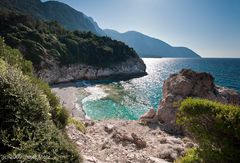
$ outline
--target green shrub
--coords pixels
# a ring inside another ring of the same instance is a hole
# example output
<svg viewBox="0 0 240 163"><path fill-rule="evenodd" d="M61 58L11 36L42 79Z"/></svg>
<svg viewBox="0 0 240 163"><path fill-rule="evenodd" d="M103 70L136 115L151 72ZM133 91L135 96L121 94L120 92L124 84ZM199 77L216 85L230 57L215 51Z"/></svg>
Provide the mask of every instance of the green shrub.
<svg viewBox="0 0 240 163"><path fill-rule="evenodd" d="M190 148L192 149L188 149L184 156L176 160L175 163L200 163L203 161L199 158L198 153L196 148Z"/></svg>
<svg viewBox="0 0 240 163"><path fill-rule="evenodd" d="M0 162L30 162L28 163L37 162L80 162L82 161L78 154L79 153L75 150L76 148L68 139L65 135L58 130L56 128L51 122L47 121L46 122L35 125L34 130L30 132L24 127L22 128L16 128L15 132L16 136L12 140L20 142L18 146L14 146L16 149L12 150L4 155L0 155ZM3 140L9 143L9 137L2 137ZM25 139L27 135L27 140Z"/></svg>
<svg viewBox="0 0 240 163"><path fill-rule="evenodd" d="M52 119L56 126L61 129L65 127L67 123L68 117L69 116L66 110L61 106L58 98L52 93L50 88L47 83L44 82L38 79L34 76L32 72L33 70L31 62L29 61L24 60L21 53L17 50L9 47L5 45L4 40L4 39L0 37L0 57L6 62L13 67L21 69L23 73L23 74L28 75L31 80L32 85L37 85L38 89L42 90L43 92L47 97L47 99L50 105L50 112L52 116Z"/></svg>
<svg viewBox="0 0 240 163"><path fill-rule="evenodd" d="M33 123L37 123L49 119L49 114L50 109L48 101L46 97L35 85L31 84L29 78L21 73L19 70L12 68L6 64L5 65L2 60L2 68L0 76L0 94L1 100L0 106L1 110L0 112L1 116L0 117L1 129L8 131L8 134L11 134L16 126L27 126Z"/></svg>
<svg viewBox="0 0 240 163"><path fill-rule="evenodd" d="M75 148L71 143L52 122L50 114L50 106L47 97L42 90L37 87L37 85L33 84L28 76L22 74L20 70L10 66L0 59L0 135L0 162L67 162L65 161L74 162L78 162L81 160Z"/></svg>
<svg viewBox="0 0 240 163"><path fill-rule="evenodd" d="M19 50L10 48L10 47L6 45L3 38L1 36L0 39L0 58L1 58L5 61L12 66L13 66L20 69L23 73L28 75L32 75L33 70L32 65L32 63L23 59L22 55Z"/></svg>
<svg viewBox="0 0 240 163"><path fill-rule="evenodd" d="M177 121L180 125L184 126L186 129L197 142L199 144L198 155L204 162L238 162L240 159L240 108L236 106L229 105L225 105L220 103L202 99L194 99L190 98L183 101L180 108Z"/></svg>
<svg viewBox="0 0 240 163"><path fill-rule="evenodd" d="M63 129L67 124L68 119L69 115L67 111L60 103L58 98L52 93L50 88L47 83L44 82L34 77L31 77L31 82L36 85L37 85L39 89L43 91L45 95L46 95L50 105L50 111L52 119L54 123L58 128Z"/></svg>
<svg viewBox="0 0 240 163"><path fill-rule="evenodd" d="M67 110L65 109L67 108L65 108L60 105L59 105L56 107L51 111L52 119L55 125L60 129L64 129L65 127L68 123L69 114Z"/></svg>
<svg viewBox="0 0 240 163"><path fill-rule="evenodd" d="M68 119L68 124L72 124L76 126L75 127L81 132L84 133L86 132L86 128L84 124L82 122L71 117Z"/></svg>

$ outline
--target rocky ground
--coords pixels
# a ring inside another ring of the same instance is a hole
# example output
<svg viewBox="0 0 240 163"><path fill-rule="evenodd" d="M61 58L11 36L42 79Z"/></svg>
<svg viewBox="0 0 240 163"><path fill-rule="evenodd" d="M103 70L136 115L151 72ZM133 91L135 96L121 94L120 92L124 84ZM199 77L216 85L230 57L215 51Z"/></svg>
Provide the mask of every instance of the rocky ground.
<svg viewBox="0 0 240 163"><path fill-rule="evenodd" d="M110 120L100 121L92 125L88 126L85 134L80 132L73 126L67 126L66 130L69 137L71 139L76 143L79 151L84 158L84 163L98 163L102 162L111 163L159 163L173 162L177 158L184 154L186 148L193 147L194 145L191 140L185 137L177 136L170 135L162 130L160 125L154 125L146 126L139 124L139 121Z"/></svg>

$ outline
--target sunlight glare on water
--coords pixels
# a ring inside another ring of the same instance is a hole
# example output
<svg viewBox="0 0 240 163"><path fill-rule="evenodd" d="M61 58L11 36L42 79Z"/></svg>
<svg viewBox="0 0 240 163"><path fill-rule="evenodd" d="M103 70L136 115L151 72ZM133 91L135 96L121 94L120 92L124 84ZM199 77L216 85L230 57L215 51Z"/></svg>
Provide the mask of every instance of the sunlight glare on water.
<svg viewBox="0 0 240 163"><path fill-rule="evenodd" d="M150 107L157 108L162 96L162 87L164 80L168 78L170 74L176 73L185 68L190 68L196 71L202 71L211 73L215 78L216 84L232 88L240 91L240 59L165 59L153 59L149 58L144 60L147 67L147 71L148 75L140 78L137 78L126 81L115 82L103 81L79 81L80 89L81 91L85 92L85 97L81 97L80 104L88 116L92 119L98 120L99 119L129 119L133 120L138 118L147 111Z"/></svg>

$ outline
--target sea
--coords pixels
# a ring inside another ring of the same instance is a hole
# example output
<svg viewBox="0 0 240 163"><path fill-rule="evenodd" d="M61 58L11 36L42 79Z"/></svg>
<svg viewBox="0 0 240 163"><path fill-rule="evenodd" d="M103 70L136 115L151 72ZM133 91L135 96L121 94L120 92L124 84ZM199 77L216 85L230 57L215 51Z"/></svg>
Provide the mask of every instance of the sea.
<svg viewBox="0 0 240 163"><path fill-rule="evenodd" d="M82 81L77 81L76 84L80 89L77 95L77 102L80 108L81 106L85 112L87 117L94 120L111 119L115 119L136 120L150 108L157 109L160 101L162 98L162 88L164 80L168 78L171 74L179 72L182 68L191 69L200 72L207 72L213 75L215 82L217 85L234 89L240 92L240 59L221 59L211 58L191 59L157 58L143 58L147 68L146 71L149 74L143 77L120 81L108 80Z"/></svg>

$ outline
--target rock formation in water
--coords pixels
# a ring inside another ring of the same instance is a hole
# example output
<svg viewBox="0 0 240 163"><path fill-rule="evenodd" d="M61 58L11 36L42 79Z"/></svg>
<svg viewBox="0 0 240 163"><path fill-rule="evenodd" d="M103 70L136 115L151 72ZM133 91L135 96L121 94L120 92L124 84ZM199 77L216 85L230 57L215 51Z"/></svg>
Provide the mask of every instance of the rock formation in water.
<svg viewBox="0 0 240 163"><path fill-rule="evenodd" d="M216 86L214 83L214 79L212 75L204 72L200 73L193 71L189 69L183 69L177 74L171 75L168 79L164 81L163 88L163 96L156 114L155 120L159 120L160 122L164 124L166 130L170 132L177 133L182 131L176 124L176 115L178 111L179 106L182 100L189 97L198 98L202 98L220 102L226 104L240 105L240 94L234 90L222 87Z"/></svg>

